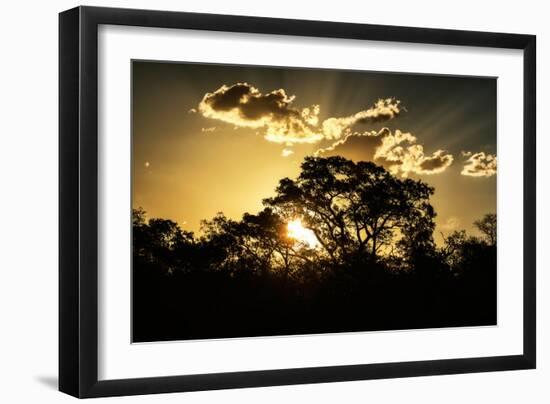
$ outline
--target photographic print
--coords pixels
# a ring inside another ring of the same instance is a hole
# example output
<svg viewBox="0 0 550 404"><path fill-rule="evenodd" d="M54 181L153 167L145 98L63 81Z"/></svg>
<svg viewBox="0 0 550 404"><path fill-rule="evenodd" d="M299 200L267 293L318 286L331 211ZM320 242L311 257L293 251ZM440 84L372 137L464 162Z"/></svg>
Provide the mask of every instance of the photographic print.
<svg viewBox="0 0 550 404"><path fill-rule="evenodd" d="M282 67L272 67L133 60L132 68L132 342L143 342L458 327L489 326L497 324L497 155L497 78Z"/></svg>

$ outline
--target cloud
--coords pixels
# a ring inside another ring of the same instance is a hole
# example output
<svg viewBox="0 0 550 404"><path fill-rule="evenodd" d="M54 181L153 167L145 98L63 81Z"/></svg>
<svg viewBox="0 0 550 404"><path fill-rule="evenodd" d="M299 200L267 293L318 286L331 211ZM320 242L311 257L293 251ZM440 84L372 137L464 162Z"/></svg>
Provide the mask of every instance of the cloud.
<svg viewBox="0 0 550 404"><path fill-rule="evenodd" d="M340 139L347 129L358 123L375 123L387 121L396 117L400 114L403 109L400 105L400 101L393 98L379 99L372 107L366 110L360 111L350 116L338 118L329 118L323 122L322 126L326 139Z"/></svg>
<svg viewBox="0 0 550 404"><path fill-rule="evenodd" d="M321 110L319 104L299 109L294 105L295 95L289 95L281 88L265 94L255 87L247 83L238 83L231 85L223 85L211 93L206 93L197 107L202 116L231 124L235 129L242 128L256 129L256 133L261 133L267 141L288 146L280 153L285 158L294 153L291 147L297 144L315 144L329 141L329 145L319 149L313 154L318 155L333 152L352 140L359 139L371 152L368 158L386 167L394 174L406 177L410 174L434 174L442 172L453 163L453 156L443 150L438 150L431 154L425 154L423 146L417 143L416 137L411 134L397 130L393 133L387 128L377 131L351 132L354 126L360 124L371 124L383 122L396 118L405 110L400 101L394 98L379 99L369 108L344 117L330 117L321 122L319 118Z"/></svg>
<svg viewBox="0 0 550 404"><path fill-rule="evenodd" d="M301 113L302 117L307 124L314 126L318 125L319 120L320 106L316 104L312 106L304 108Z"/></svg>
<svg viewBox="0 0 550 404"><path fill-rule="evenodd" d="M231 124L238 128L262 129L264 137L268 141L289 146L296 144L314 144L326 140L339 140L348 135L351 127L358 123L372 123L386 121L399 115L403 109L400 105L400 101L392 98L378 100L372 107L349 116L340 118L332 117L327 119L320 124L319 118L320 112L320 105L314 105L300 109L293 105L295 99L295 95L288 95L284 89L278 89L264 94L258 89L247 83L237 83L230 86L223 85L213 92L205 94L198 106L198 110L204 117L221 121Z"/></svg>
<svg viewBox="0 0 550 404"><path fill-rule="evenodd" d="M283 157L287 157L295 153L294 152L294 151L290 149L285 148L285 149L282 150L281 154Z"/></svg>
<svg viewBox="0 0 550 404"><path fill-rule="evenodd" d="M314 126L317 124L320 107L316 105L300 110L292 106L295 96L289 96L283 88L263 94L256 88L246 83L237 83L230 86L223 85L212 93L207 93L199 104L198 109L203 116L232 124L236 127L255 128L261 128L265 129L264 137L269 141L289 145L300 143L315 143L323 139L323 134Z"/></svg>
<svg viewBox="0 0 550 404"><path fill-rule="evenodd" d="M430 175L440 173L450 166L454 159L452 155L443 150L438 150L430 155L426 155L423 146L417 143L416 137L411 134L397 130L392 134L386 127L381 147L377 148L373 159L388 167L393 174L406 177L410 174L423 174Z"/></svg>
<svg viewBox="0 0 550 404"><path fill-rule="evenodd" d="M330 146L317 150L316 155L333 152L337 149L346 147L346 144L355 139L361 142L360 148L362 152L362 159L372 160L384 166L391 172L396 175L400 175L405 178L411 174L424 174L428 175L440 173L450 166L454 159L452 155L443 150L438 150L429 155L425 154L423 145L417 144L417 138L410 133L404 132L397 130L392 133L388 128L384 128L379 131L369 131L361 133L355 132L353 133L349 132ZM359 147L355 145L356 150Z"/></svg>
<svg viewBox="0 0 550 404"><path fill-rule="evenodd" d="M205 128L201 128L201 132L212 132L216 130L216 127L209 127Z"/></svg>
<svg viewBox="0 0 550 404"><path fill-rule="evenodd" d="M497 171L497 157L494 155L488 153L480 152L473 154L470 152L463 152L463 157L468 157L460 174L467 176L480 177L489 177L495 175Z"/></svg>
<svg viewBox="0 0 550 404"><path fill-rule="evenodd" d="M371 124L383 122L396 118L405 110L400 101L394 98L379 99L369 108L344 117L330 117L320 122L320 105L314 105L300 109L294 106L295 95L288 95L283 88L264 93L248 83L237 83L232 85L223 85L213 92L206 93L198 106L198 110L204 117L224 122L232 125L236 128L250 128L263 135L266 140L287 146L280 155L288 158L293 152L290 147L297 144L314 144L331 142L327 146L318 149L314 154L319 155L332 152L343 147L352 139L360 139L372 152L368 158L383 165L396 175L406 177L410 174L434 174L442 172L453 163L453 156L442 149L426 156L423 146L417 143L416 137L411 134L397 130L393 133L387 128L377 131L352 132L353 127L358 124Z"/></svg>
<svg viewBox="0 0 550 404"><path fill-rule="evenodd" d="M452 155L443 150L439 150L428 156L424 156L420 162L418 168L416 172L420 174L434 174L442 172L451 165L454 159Z"/></svg>
<svg viewBox="0 0 550 404"><path fill-rule="evenodd" d="M188 113L192 114L193 113L197 113L197 109L193 108L192 108L188 110Z"/></svg>
<svg viewBox="0 0 550 404"><path fill-rule="evenodd" d="M372 141L370 143L378 145L381 143L381 139L380 132L374 131L356 132L346 131L341 137L340 139L334 142L329 146L321 148L314 152L314 156L319 156L325 153L331 152L338 148L342 147L352 138L367 138ZM387 131L387 128L382 129Z"/></svg>

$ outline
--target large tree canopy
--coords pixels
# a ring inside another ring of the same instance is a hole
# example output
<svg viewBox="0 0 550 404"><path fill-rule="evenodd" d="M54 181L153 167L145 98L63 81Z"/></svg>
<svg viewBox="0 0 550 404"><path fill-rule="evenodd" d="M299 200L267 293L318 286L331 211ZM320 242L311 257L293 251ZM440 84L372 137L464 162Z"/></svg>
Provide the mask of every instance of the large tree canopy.
<svg viewBox="0 0 550 404"><path fill-rule="evenodd" d="M339 157L320 158L316 157L307 157L303 163L301 173L296 180L285 178L280 181L274 197L263 201L287 221L297 217L301 219L305 226L313 231L324 251L335 262L340 262L350 256L366 256L374 259L381 253L389 254L419 246L432 246L433 242L432 237L435 213L429 201L434 189L420 181L397 178L381 167L371 162L355 162Z"/></svg>

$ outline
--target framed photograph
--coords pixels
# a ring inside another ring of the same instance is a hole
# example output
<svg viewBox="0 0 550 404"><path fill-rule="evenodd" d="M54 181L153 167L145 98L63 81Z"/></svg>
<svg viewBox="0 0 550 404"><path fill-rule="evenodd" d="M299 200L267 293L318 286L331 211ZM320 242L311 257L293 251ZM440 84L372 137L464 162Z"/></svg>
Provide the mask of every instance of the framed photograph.
<svg viewBox="0 0 550 404"><path fill-rule="evenodd" d="M60 257L59 390L79 398L524 369L535 369L535 77L536 39L531 35L493 33L157 11L80 7L60 13Z"/></svg>

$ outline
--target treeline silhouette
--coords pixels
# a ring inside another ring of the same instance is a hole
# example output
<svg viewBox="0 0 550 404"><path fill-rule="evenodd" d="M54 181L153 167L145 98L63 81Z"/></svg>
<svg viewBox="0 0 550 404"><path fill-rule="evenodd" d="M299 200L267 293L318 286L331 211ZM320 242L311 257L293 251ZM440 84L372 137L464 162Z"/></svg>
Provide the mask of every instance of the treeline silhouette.
<svg viewBox="0 0 550 404"><path fill-rule="evenodd" d="M163 219L147 219L143 209L133 210L133 340L137 342L167 340L218 338L484 325L496 324L496 214L488 214L474 223L483 236L474 238L463 231L453 231L438 248L434 242L435 212L429 200L435 189L420 181L398 178L371 162L353 162L340 157L321 158L307 157L302 164L300 176L294 180L287 178L280 180L274 197L263 200L264 209L256 214L245 213L240 221L232 220L220 213L211 220L202 222L201 236L182 230L174 221ZM297 219L314 236L315 244L289 236L287 224Z"/></svg>

